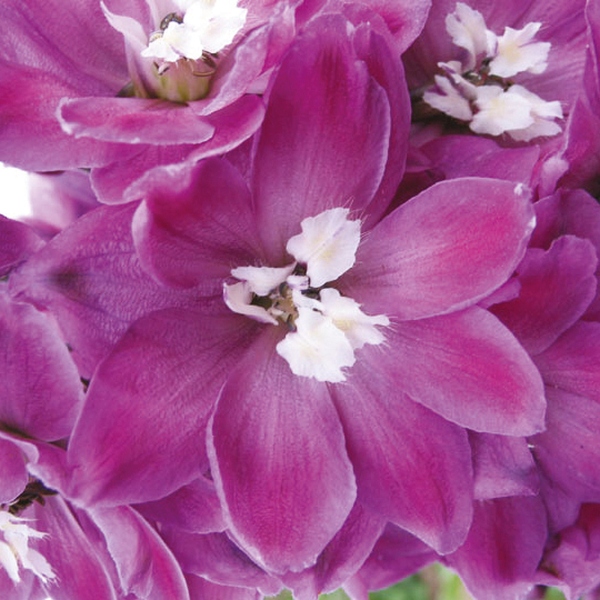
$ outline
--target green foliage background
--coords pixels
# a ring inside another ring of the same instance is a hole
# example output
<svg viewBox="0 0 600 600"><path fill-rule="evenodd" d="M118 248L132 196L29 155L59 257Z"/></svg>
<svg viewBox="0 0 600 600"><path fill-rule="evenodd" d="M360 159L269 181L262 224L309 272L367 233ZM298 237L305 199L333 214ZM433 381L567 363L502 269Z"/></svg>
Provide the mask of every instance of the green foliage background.
<svg viewBox="0 0 600 600"><path fill-rule="evenodd" d="M391 587L384 590L373 592L369 595L370 600L473 600L472 596L467 592L459 577L454 573L438 564L433 564L420 572L406 579ZM540 597L544 600L564 600L564 595L556 589L547 589L544 591L540 590ZM320 595L320 600L350 600L341 589L333 593ZM291 593L286 591L271 600L292 600Z"/></svg>

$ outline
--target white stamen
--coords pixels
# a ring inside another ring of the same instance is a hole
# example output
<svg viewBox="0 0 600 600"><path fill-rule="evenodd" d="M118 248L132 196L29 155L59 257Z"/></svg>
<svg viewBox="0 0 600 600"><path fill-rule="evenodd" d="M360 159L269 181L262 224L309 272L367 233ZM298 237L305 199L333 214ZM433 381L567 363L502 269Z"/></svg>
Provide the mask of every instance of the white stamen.
<svg viewBox="0 0 600 600"><path fill-rule="evenodd" d="M499 135L505 132L509 133L513 138L527 141L541 135L555 135L561 131L560 126L552 121L563 116L559 101L547 102L520 85L514 85L505 91L495 86L486 86L478 88L478 97L476 104L479 110L473 118L470 128L477 133Z"/></svg>
<svg viewBox="0 0 600 600"><path fill-rule="evenodd" d="M20 582L19 565L23 568L30 571L44 583L56 577L48 561L36 550L28 546L30 538L42 539L46 535L26 525L27 519L20 518L12 515L7 511L2 510L0 514L0 530L5 540L0 542L0 566L4 568L12 581L16 583Z"/></svg>
<svg viewBox="0 0 600 600"><path fill-rule="evenodd" d="M360 241L360 221L348 221L349 209L335 208L323 212L316 216L304 219L301 224L302 233L290 238L286 246L287 251L298 261L307 265L307 274L310 278L311 286L316 288L336 279L353 266L357 249Z"/></svg>
<svg viewBox="0 0 600 600"><path fill-rule="evenodd" d="M287 361L293 373L300 376L312 377L320 381L325 381L334 383L344 381L345 377L342 368L351 366L355 363L354 351L349 341L342 331L335 326L331 319L316 311L309 308L298 307L299 315L295 322L296 328L295 332L288 333L282 341L278 343L276 349L278 354Z"/></svg>
<svg viewBox="0 0 600 600"><path fill-rule="evenodd" d="M223 295L225 303L233 312L248 316L260 322L276 325L278 323L275 317L270 314L265 308L251 304L254 296L247 281L241 281L233 284L223 284Z"/></svg>
<svg viewBox="0 0 600 600"><path fill-rule="evenodd" d="M245 24L247 9L238 7L236 0L197 0L177 3L182 13L182 22L171 21L164 30L155 32L146 48L141 53L143 57L154 58L167 62L175 62L183 58L193 60L198 60L202 57L204 52L215 54L230 44Z"/></svg>
<svg viewBox="0 0 600 600"><path fill-rule="evenodd" d="M536 137L555 135L561 132L561 126L553 121L562 118L562 110L558 101L548 102L508 79L521 73L539 74L545 71L551 44L547 42L535 42L534 38L542 26L539 22L528 23L520 30L507 27L500 37L488 29L482 14L459 1L454 12L446 17L446 28L455 45L466 50L468 55L462 63L458 61L440 62L438 66L444 74L435 76L435 85L423 93L423 102L451 117L469 123L471 130L477 133L498 136L506 133L518 141L528 141Z"/></svg>
<svg viewBox="0 0 600 600"><path fill-rule="evenodd" d="M432 107L454 118L465 121L470 121L473 116L469 100L464 97L448 78L439 75L435 75L435 80L437 88L433 88L425 92L423 96L423 100Z"/></svg>

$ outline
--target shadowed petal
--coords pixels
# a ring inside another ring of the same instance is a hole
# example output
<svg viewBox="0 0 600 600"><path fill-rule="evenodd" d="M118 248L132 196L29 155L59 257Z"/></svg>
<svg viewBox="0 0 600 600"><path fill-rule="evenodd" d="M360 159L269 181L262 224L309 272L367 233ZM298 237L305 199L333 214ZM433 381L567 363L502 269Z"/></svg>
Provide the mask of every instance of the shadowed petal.
<svg viewBox="0 0 600 600"><path fill-rule="evenodd" d="M472 526L465 544L446 559L449 565L458 571L468 590L477 598L493 598L497 600L511 600L522 597L531 589L533 576L540 561L547 535L547 529L544 505L539 497L513 497L475 503L475 514Z"/></svg>
<svg viewBox="0 0 600 600"><path fill-rule="evenodd" d="M521 287L519 295L516 299L494 306L492 311L515 335L530 354L537 354L550 346L559 336L582 316L595 296L597 284L595 273L597 262L596 250L591 242L571 236L563 236L554 242L546 254L538 249L530 249L517 270Z"/></svg>
<svg viewBox="0 0 600 600"><path fill-rule="evenodd" d="M198 304L196 292L178 291L157 284L141 269L131 235L131 221L135 205L122 207L101 207L86 214L54 238L10 276L10 290L18 300L25 300L52 312L61 328L82 376L89 377L98 363L135 319L154 310L170 306L192 306Z"/></svg>
<svg viewBox="0 0 600 600"><path fill-rule="evenodd" d="M0 375L2 382L0 389L0 420L3 425L41 440L52 441L67 437L71 431L83 397L83 390L76 367L54 321L46 314L40 312L28 304L12 302L3 289L0 290Z"/></svg>

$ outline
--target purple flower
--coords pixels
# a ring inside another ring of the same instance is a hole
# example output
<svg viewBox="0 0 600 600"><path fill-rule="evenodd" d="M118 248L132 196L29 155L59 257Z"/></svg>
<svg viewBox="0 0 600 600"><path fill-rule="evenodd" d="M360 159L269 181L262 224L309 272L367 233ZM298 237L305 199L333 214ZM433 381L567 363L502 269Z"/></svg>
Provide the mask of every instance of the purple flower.
<svg viewBox="0 0 600 600"><path fill-rule="evenodd" d="M527 435L542 430L545 403L539 373L509 331L476 303L506 281L522 256L533 225L533 211L522 185L474 177L438 184L376 223L385 208L383 190L402 175L400 169L389 171L403 145L390 138L389 99L407 99L386 76L391 60L378 34L361 24L348 39L346 22L335 15L314 22L284 60L270 94L269 107L254 153L250 187L226 161L216 159L150 174L145 180L146 197L133 218L134 237L142 265L165 285L189 289L221 299L207 308L165 309L138 319L97 369L68 451L73 473L71 494L88 506L158 500L207 473L213 478L230 535L257 565L277 574L310 568L344 524L357 500L374 514L408 529L440 552L452 551L464 540L472 517L472 467L466 428L508 435ZM320 371L321 325L336 337L335 361ZM367 48L373 50L366 61L355 60ZM309 95L299 93L298 81L312 90Z"/></svg>
<svg viewBox="0 0 600 600"><path fill-rule="evenodd" d="M103 200L121 203L124 189L147 169L157 164L178 162L192 153L194 159L223 152L239 144L258 128L264 112L263 104L257 93L264 89L264 79L293 35L293 8L283 3L268 12L258 2L252 5L233 43L224 38L216 45L227 44L226 52L219 49L209 40L206 53L197 61L182 56L183 67L173 64L150 89L141 78L138 63L143 62L152 70L154 59L141 57L140 36L147 41L160 29L162 19L172 14L183 20L183 12L175 1L163 3L143 0L104 5L97 0L86 0L68 8L64 3L10 2L2 4L0 15L7 44L0 54L1 88L0 99L3 135L0 153L2 159L22 168L41 171L82 167L95 168L91 179ZM169 83L185 66L197 62L210 71L197 77L193 66L189 78L203 82L205 92L175 98L164 90L175 84L181 90L182 83ZM113 188L117 172L120 176L120 189ZM219 30L230 27L220 22Z"/></svg>

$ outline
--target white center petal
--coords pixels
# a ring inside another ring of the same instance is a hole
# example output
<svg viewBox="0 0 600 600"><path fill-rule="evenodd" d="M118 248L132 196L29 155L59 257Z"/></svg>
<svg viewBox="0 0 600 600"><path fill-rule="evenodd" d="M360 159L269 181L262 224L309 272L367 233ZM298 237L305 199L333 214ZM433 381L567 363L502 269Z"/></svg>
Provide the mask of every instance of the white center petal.
<svg viewBox="0 0 600 600"><path fill-rule="evenodd" d="M466 50L469 54L469 59L466 61L465 68L470 69L475 65L478 55L487 54L488 48L488 38L485 20L480 12L475 10L463 3L460 2L456 4L455 12L447 15L445 22L447 31L452 38L454 44Z"/></svg>
<svg viewBox="0 0 600 600"><path fill-rule="evenodd" d="M358 303L351 298L342 296L335 288L324 288L320 295L323 314L331 319L336 327L344 332L353 349L361 349L365 344L380 345L385 338L377 326L389 326L390 322L387 316L383 315L370 316L362 312Z"/></svg>
<svg viewBox="0 0 600 600"><path fill-rule="evenodd" d="M496 86L479 87L476 104L479 110L473 118L470 128L477 133L493 135L499 135L512 129L520 129L527 127L533 123L533 119L530 113L530 103L520 95L506 91Z"/></svg>
<svg viewBox="0 0 600 600"><path fill-rule="evenodd" d="M248 282L249 288L252 292L260 296L267 295L285 281L293 273L296 263L293 263L287 266L278 268L268 267L245 266L232 269L231 274L236 278L240 280L244 280Z"/></svg>
<svg viewBox="0 0 600 600"><path fill-rule="evenodd" d="M288 334L276 347L277 353L287 361L293 373L300 376L311 377L321 381L334 383L344 381L345 376L341 369L354 365L355 360L353 348L345 334L327 317L320 313L309 308L299 307L299 315L295 323L297 330Z"/></svg>
<svg viewBox="0 0 600 600"><path fill-rule="evenodd" d="M349 209L335 208L323 212L316 216L304 219L301 223L302 233L290 238L285 249L299 262L306 264L311 286L317 288L336 279L352 267L355 261L356 253L360 240L360 221L348 221Z"/></svg>
<svg viewBox="0 0 600 600"><path fill-rule="evenodd" d="M551 46L550 42L531 42L541 26L541 23L528 23L522 30L515 30L507 26L503 35L497 39L497 54L489 65L491 74L504 78L511 77L522 72L529 72L535 74L543 73L547 66L547 59Z"/></svg>
<svg viewBox="0 0 600 600"><path fill-rule="evenodd" d="M225 302L229 309L238 314L245 315L257 321L277 325L277 320L264 307L251 304L254 296L247 281L242 281L232 284L223 284L223 297Z"/></svg>
<svg viewBox="0 0 600 600"><path fill-rule="evenodd" d="M11 580L16 583L20 581L19 566L30 571L44 583L55 578L55 574L47 560L37 551L29 547L29 539L34 538L40 539L46 535L26 525L27 519L20 518L11 514L3 509L0 513L0 533L4 536L4 541L0 541L0 566L4 568Z"/></svg>

